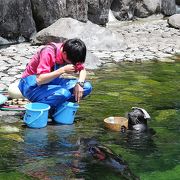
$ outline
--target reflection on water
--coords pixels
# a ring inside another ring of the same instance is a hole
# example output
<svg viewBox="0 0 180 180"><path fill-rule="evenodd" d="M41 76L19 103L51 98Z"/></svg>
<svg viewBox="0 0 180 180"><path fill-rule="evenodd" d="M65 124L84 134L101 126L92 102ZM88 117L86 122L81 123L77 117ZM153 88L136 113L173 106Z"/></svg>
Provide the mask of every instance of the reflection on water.
<svg viewBox="0 0 180 180"><path fill-rule="evenodd" d="M97 78L92 81L94 89L90 97L80 103L80 108L77 114L75 124L69 126L53 125L49 125L45 128L41 129L36 129L22 128L18 134L25 142L17 142L13 140L2 138L5 133L0 133L0 153L1 157L0 164L0 179L7 177L11 178L22 177L18 179L68 179L73 178L96 179L124 179L113 167L107 166L102 162L94 161L92 157L90 158L88 152L79 151L78 139L84 137L93 137L102 144L108 147L121 156L126 162L133 173L143 179L149 180L154 179L178 179L180 170L180 141L179 139L180 125L180 63L156 63L134 64L123 64L117 65L111 68L107 66L95 72ZM130 131L125 133L113 132L104 128L103 119L112 116L125 116L134 106L146 109L152 118L148 123L150 130L145 133L135 133Z"/></svg>
<svg viewBox="0 0 180 180"><path fill-rule="evenodd" d="M67 139L74 134L75 134L75 127L74 123L73 125L60 125L62 126L56 125L51 125L41 129L37 129L25 128L24 133L25 148L24 146L23 148L28 151L25 154L32 158L34 157L37 158L47 157L59 152L60 151L64 152L66 148L67 148L75 146L75 144Z"/></svg>
<svg viewBox="0 0 180 180"><path fill-rule="evenodd" d="M126 149L134 151L138 154L143 154L147 156L149 154L155 153L156 150L157 152L157 148L155 143L153 139L154 139L155 133L153 129L151 129L147 132L137 132L129 131L126 133L124 141L119 142L118 140L114 141L114 144L117 144L122 146L123 147L128 148Z"/></svg>
<svg viewBox="0 0 180 180"><path fill-rule="evenodd" d="M63 178L64 176L69 177L67 176L72 176L73 172L71 166L73 159L74 154L77 150L76 143L77 139L74 139L75 129L75 124L71 125L50 125L44 128L40 129L35 129L25 128L24 133L24 143L22 147L21 152L23 152L23 156L26 163L20 169L21 172L29 175L36 178L45 179L50 179Z"/></svg>

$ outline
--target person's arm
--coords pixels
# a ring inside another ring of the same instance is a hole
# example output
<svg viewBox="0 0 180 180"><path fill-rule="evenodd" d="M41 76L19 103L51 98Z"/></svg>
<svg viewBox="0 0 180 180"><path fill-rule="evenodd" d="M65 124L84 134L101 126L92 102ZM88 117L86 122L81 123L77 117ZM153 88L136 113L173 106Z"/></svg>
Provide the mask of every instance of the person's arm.
<svg viewBox="0 0 180 180"><path fill-rule="evenodd" d="M48 83L54 79L60 76L61 74L66 73L71 73L75 71L75 69L73 65L71 64L64 66L54 71L47 73L45 73L37 75L37 76L36 80L38 85L40 85Z"/></svg>
<svg viewBox="0 0 180 180"><path fill-rule="evenodd" d="M83 95L83 91L84 91L82 86L80 84L82 81L84 84L86 77L86 70L84 69L80 71L79 76L78 82L81 82L79 84L77 83L74 89L74 92L75 100L79 103Z"/></svg>
<svg viewBox="0 0 180 180"><path fill-rule="evenodd" d="M56 70L51 72L51 69L54 65L55 58L54 49L47 47L40 51L39 56L40 61L38 67L37 66L37 71L36 80L38 85L40 85L48 83L54 79L60 76L61 74L66 73L71 73L75 71L75 69L73 65L71 64L64 66Z"/></svg>
<svg viewBox="0 0 180 180"><path fill-rule="evenodd" d="M79 80L77 81L81 82L85 82L86 76L87 72L86 74L86 69L84 69L80 71L79 76Z"/></svg>

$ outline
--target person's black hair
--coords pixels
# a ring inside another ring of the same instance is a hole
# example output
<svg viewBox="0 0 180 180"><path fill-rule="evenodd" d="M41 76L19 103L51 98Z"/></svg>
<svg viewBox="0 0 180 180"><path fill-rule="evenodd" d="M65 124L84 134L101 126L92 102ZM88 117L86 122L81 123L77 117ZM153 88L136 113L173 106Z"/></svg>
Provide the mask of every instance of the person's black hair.
<svg viewBox="0 0 180 180"><path fill-rule="evenodd" d="M84 63L86 58L86 47L85 43L81 40L77 38L73 38L75 39L70 39L65 41L63 47L63 52L66 52L68 60L70 60L74 65L79 62L82 63Z"/></svg>

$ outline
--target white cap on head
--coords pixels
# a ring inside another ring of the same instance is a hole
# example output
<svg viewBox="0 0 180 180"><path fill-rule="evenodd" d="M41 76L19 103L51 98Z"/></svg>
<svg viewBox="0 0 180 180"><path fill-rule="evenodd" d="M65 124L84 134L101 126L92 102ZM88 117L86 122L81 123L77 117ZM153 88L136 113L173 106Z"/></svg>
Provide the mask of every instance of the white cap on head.
<svg viewBox="0 0 180 180"><path fill-rule="evenodd" d="M132 110L137 109L141 110L144 114L144 118L146 119L150 119L151 117L150 116L145 109L137 107L132 107Z"/></svg>

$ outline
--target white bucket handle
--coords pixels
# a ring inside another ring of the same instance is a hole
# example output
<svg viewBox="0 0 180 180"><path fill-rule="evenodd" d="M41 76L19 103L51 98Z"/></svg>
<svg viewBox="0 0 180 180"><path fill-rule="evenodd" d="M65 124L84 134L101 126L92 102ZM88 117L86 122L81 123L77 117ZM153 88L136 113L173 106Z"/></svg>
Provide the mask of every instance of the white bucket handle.
<svg viewBox="0 0 180 180"><path fill-rule="evenodd" d="M32 123L38 119L43 113L45 111L41 110L40 114L34 119L32 121L28 122L26 122L28 125Z"/></svg>

